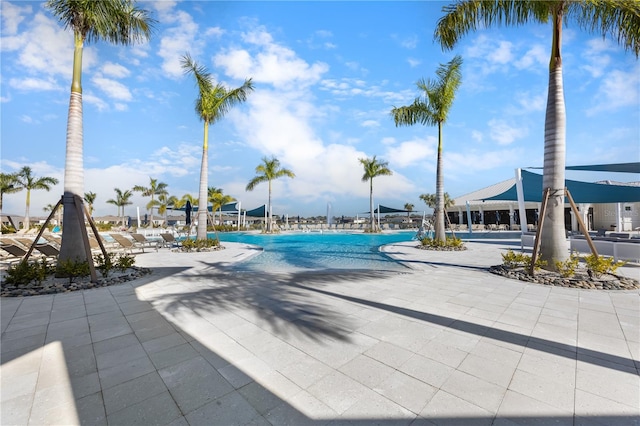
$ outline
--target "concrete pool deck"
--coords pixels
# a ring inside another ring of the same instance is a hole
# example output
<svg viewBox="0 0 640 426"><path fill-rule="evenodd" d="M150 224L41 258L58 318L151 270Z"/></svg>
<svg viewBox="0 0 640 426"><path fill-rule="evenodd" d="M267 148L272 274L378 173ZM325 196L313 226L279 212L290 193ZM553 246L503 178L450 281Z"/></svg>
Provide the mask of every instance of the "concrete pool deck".
<svg viewBox="0 0 640 426"><path fill-rule="evenodd" d="M404 272L235 273L227 266L256 252L243 244L226 244L227 250L210 253L173 253L166 249L137 256L137 265L153 268L152 274L136 281L100 289L56 295L1 299L1 424L224 425L384 424L393 425L468 424L640 424L640 292L583 290L528 284L487 273L487 267L501 263L500 254L520 243L489 241L468 243L466 252L439 252L416 250L413 243L390 244L384 251L411 266ZM626 267L625 274L637 275L640 268Z"/></svg>

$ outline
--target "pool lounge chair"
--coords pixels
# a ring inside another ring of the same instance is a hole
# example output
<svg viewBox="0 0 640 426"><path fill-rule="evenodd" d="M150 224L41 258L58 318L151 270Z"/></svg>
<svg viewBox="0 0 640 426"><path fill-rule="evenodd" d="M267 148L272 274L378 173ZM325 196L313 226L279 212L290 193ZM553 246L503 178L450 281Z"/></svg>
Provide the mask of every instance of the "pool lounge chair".
<svg viewBox="0 0 640 426"><path fill-rule="evenodd" d="M183 244L180 241L176 240L173 234L167 233L161 233L160 235L164 241L163 246L164 247L170 247L168 248L175 247L179 247Z"/></svg>
<svg viewBox="0 0 640 426"><path fill-rule="evenodd" d="M26 248L27 250L33 245L34 250L42 254L44 257L52 259L57 259L60 252L58 248L49 243L36 243L34 246L34 240L29 238L21 237L17 237L13 239L15 240ZM32 254L34 253L32 250Z"/></svg>
<svg viewBox="0 0 640 426"><path fill-rule="evenodd" d="M129 251L127 252L133 253L134 250L138 249L144 252L144 247L137 242L135 242L120 234L111 233L113 234L109 234L121 247L125 251Z"/></svg>
<svg viewBox="0 0 640 426"><path fill-rule="evenodd" d="M140 247L145 247L152 248L158 251L159 242L147 239L144 235L137 233L131 233L131 237L138 243L142 246Z"/></svg>

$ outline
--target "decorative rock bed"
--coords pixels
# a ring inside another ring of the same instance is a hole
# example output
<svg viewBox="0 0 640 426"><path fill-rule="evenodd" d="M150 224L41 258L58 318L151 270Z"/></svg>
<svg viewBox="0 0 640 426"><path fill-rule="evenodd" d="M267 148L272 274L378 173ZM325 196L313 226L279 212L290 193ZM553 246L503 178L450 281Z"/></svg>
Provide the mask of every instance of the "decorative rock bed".
<svg viewBox="0 0 640 426"><path fill-rule="evenodd" d="M418 245L415 247L422 250L441 251L462 251L467 250L467 247L463 245L457 246L443 246L439 247L423 245Z"/></svg>
<svg viewBox="0 0 640 426"><path fill-rule="evenodd" d="M631 278L610 274L603 274L602 276L591 278L586 272L580 271L570 278L566 278L557 273L543 270L539 270L535 272L534 276L529 275L528 271L523 268L508 268L503 265L497 265L489 268L490 272L504 277L539 284L572 288L603 290L631 290L640 289L640 285L639 281Z"/></svg>
<svg viewBox="0 0 640 426"><path fill-rule="evenodd" d="M74 281L70 283L68 278L60 278L50 277L40 283L31 281L31 283L17 286L3 282L0 292L0 297L11 297L30 296L50 294L63 293L87 289L105 287L130 281L135 280L151 273L151 269L147 268L142 268L133 266L122 272L116 271L112 271L108 277L103 277L99 278L97 283L90 282L90 277L82 277L74 278Z"/></svg>

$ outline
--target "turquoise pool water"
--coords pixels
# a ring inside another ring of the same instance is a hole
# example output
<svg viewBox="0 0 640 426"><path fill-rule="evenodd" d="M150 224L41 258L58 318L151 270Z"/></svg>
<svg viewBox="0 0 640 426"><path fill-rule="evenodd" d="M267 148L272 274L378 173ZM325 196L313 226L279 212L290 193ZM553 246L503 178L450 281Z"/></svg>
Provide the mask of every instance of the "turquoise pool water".
<svg viewBox="0 0 640 426"><path fill-rule="evenodd" d="M404 241L410 241L415 234L415 230L395 233L370 235L359 233L347 233L335 232L287 233L272 235L267 235L251 233L218 233L221 242L241 242L259 246L264 249L264 253L234 265L234 269L240 271L307 271L332 269L349 270L381 270L396 271L407 270L404 266L394 261L379 251L381 245Z"/></svg>

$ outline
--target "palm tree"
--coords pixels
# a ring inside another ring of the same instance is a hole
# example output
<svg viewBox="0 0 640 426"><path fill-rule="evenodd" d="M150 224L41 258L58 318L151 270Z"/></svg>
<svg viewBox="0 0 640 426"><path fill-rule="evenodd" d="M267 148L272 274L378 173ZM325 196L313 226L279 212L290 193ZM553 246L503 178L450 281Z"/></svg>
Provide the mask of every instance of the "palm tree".
<svg viewBox="0 0 640 426"><path fill-rule="evenodd" d="M207 207L208 169L208 132L209 126L221 120L232 107L239 103L244 102L253 88L251 79L247 79L242 86L231 90L219 83L214 85L212 78L206 67L197 65L191 58L188 53L182 57L181 63L185 73L194 75L199 93L195 103L195 110L197 115L204 123L203 152L201 166L199 188L199 204L202 208L198 209L198 222L196 239L207 239Z"/></svg>
<svg viewBox="0 0 640 426"><path fill-rule="evenodd" d="M92 218L94 209L93 206L95 202L97 196L95 193L91 192L86 192L84 195L84 200L88 205L89 214Z"/></svg>
<svg viewBox="0 0 640 426"><path fill-rule="evenodd" d="M4 194L9 194L18 192L22 189L17 184L17 173L7 174L9 173L0 173L0 215L2 211L3 198Z"/></svg>
<svg viewBox="0 0 640 426"><path fill-rule="evenodd" d="M373 179L378 176L392 175L392 171L388 167L388 162L384 161L378 161L374 155L373 158L360 158L359 162L363 165L364 173L361 181L370 183L370 232L376 232L377 228L376 229L373 201Z"/></svg>
<svg viewBox="0 0 640 426"><path fill-rule="evenodd" d="M250 180L246 187L246 191L252 191L259 183L268 182L268 197L267 214L269 217L267 224L267 231L268 233L272 232L271 210L272 188L272 181L281 177L295 178L295 174L291 170L284 168L280 168L280 161L275 157L268 158L263 156L262 161L263 163L259 165L255 168L256 176Z"/></svg>
<svg viewBox="0 0 640 426"><path fill-rule="evenodd" d="M163 193L158 196L157 205L158 209L157 210L159 215L163 217L166 225L167 215L167 210L174 206L178 201L177 197L173 196L169 196L168 193Z"/></svg>
<svg viewBox="0 0 640 426"><path fill-rule="evenodd" d="M222 209L223 206L236 200L235 198L229 195L224 194L222 188L210 187L209 186L208 191L209 202L212 204L212 210L213 216L217 210L219 210L220 222L222 224L222 216L223 218Z"/></svg>
<svg viewBox="0 0 640 426"><path fill-rule="evenodd" d="M421 79L417 84L418 88L425 93L423 98L416 98L413 104L392 109L391 113L397 126L409 126L418 123L425 125L436 125L438 129L438 143L436 177L436 205L434 210L435 224L435 240L446 241L443 198L444 189L442 163L443 142L442 137L442 126L446 121L454 100L456 92L461 82L461 70L462 60L461 56L455 56L449 63L440 65L436 72L438 79L432 80Z"/></svg>
<svg viewBox="0 0 640 426"><path fill-rule="evenodd" d="M545 225L542 230L540 251L541 259L547 262L547 268L555 269L555 261L564 261L568 256L564 224L564 198L566 142L566 113L563 89L562 58L561 53L563 24L572 21L585 31L612 37L626 49L632 50L637 58L640 53L640 3L633 1L602 0L598 1L583 0L531 1L508 0L496 1L474 1L468 0L444 7L445 15L438 21L434 37L445 49L452 49L463 35L479 28L486 28L496 25L523 25L529 22L546 24L551 21L552 35L549 70L548 94L545 121L543 176L543 189L551 189L545 217Z"/></svg>
<svg viewBox="0 0 640 426"><path fill-rule="evenodd" d="M66 138L66 151L63 200L64 210L62 239L59 260L88 261L82 237L86 230L83 219L77 216L74 197L82 197L84 190L82 108L82 58L84 43L101 40L116 44L128 45L140 41L145 41L149 39L154 20L150 18L147 11L137 8L131 0L76 1L72 0L49 0L46 5L61 22L74 33L74 56Z"/></svg>
<svg viewBox="0 0 640 426"><path fill-rule="evenodd" d="M22 189L26 189L26 203L25 216L23 225L24 229L29 229L30 225L29 211L30 209L30 200L31 190L44 190L49 191L52 185L56 185L58 183L58 179L51 177L45 177L37 178L32 175L32 168L25 166L16 174L16 187Z"/></svg>
<svg viewBox="0 0 640 426"><path fill-rule="evenodd" d="M424 201L427 206L431 208L435 208L436 204L436 194L422 194L418 197L423 201ZM449 194L446 192L443 194L444 198L444 209L446 210L454 205L454 200L450 198Z"/></svg>
<svg viewBox="0 0 640 426"><path fill-rule="evenodd" d="M405 203L404 208L407 212L408 222L409 224L411 221L411 212L413 211L414 205L410 203Z"/></svg>
<svg viewBox="0 0 640 426"><path fill-rule="evenodd" d="M151 198L150 202L146 204L146 209L150 211L150 223L153 228L153 208L159 205L158 201L155 200L155 196L165 195L168 193L166 189L168 185L166 183L160 182L156 179L150 178L150 183L148 187L137 185L133 187L133 191L141 192L142 196Z"/></svg>
<svg viewBox="0 0 640 426"><path fill-rule="evenodd" d="M124 209L126 205L130 205L133 203L129 200L133 196L133 192L131 190L127 190L123 191L118 188L113 188L116 193L116 199L110 199L105 202L118 206L118 216L121 217L122 223L123 228L125 225L124 213L125 213Z"/></svg>

